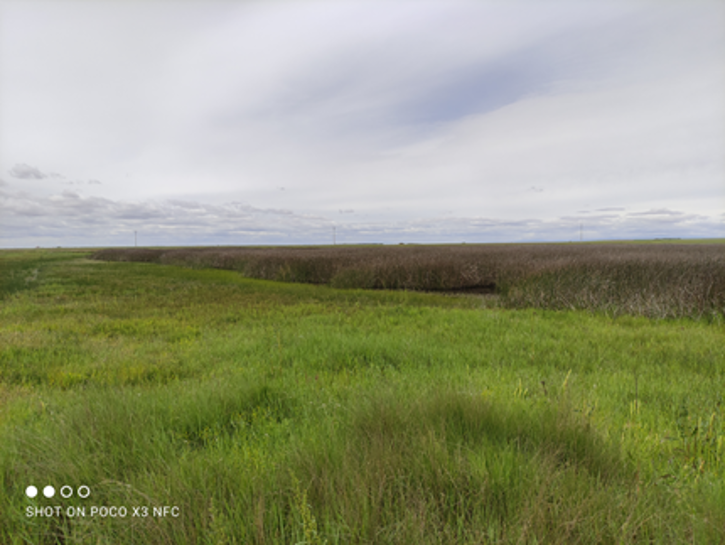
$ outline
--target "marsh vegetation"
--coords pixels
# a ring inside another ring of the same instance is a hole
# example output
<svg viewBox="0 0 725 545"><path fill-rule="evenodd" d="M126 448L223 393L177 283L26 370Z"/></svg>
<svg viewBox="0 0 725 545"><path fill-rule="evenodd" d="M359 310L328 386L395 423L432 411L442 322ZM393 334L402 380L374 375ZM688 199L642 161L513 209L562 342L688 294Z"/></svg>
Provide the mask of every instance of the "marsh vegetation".
<svg viewBox="0 0 725 545"><path fill-rule="evenodd" d="M494 293L500 296L501 304L510 308L587 309L616 315L625 314L660 318L677 317L712 318L725 313L725 244L613 244L406 245L389 246L266 247L157 249L105 249L92 254L95 260L136 261L233 270L250 278L329 285L336 288L341 288Z"/></svg>
<svg viewBox="0 0 725 545"><path fill-rule="evenodd" d="M514 245L458 275L471 286L494 281L498 295L494 300L412 291L466 287L450 264L472 263L476 249L450 249L451 259L435 261L425 248L349 248L349 259L375 280L364 287L399 287L403 291L359 289L340 280L355 274L322 259L315 285L262 280L250 276L299 281L307 255L323 255L323 248L271 252L275 259L244 262L234 250L216 250L99 254L116 262L89 259L90 251L2 251L0 264L0 543L244 544L249 543L719 543L725 541L725 336L722 321L722 248L677 249L667 256L601 248L598 262L564 246L557 261L528 246L529 268L516 264ZM639 309L626 298L615 307L574 298L573 293L605 292L606 281L624 282L625 275L651 291ZM27 516L26 507L127 506L128 517ZM26 497L27 485L90 486L90 498ZM180 516L132 517L132 506L176 506ZM678 279L687 295L678 295L664 279ZM651 277L630 268L639 261L655 272ZM402 255L417 259L415 267L394 261ZM378 270L372 266L372 252L382 251ZM577 270L589 283L576 289ZM571 288L565 300L554 291ZM544 294L527 303L526 294Z"/></svg>

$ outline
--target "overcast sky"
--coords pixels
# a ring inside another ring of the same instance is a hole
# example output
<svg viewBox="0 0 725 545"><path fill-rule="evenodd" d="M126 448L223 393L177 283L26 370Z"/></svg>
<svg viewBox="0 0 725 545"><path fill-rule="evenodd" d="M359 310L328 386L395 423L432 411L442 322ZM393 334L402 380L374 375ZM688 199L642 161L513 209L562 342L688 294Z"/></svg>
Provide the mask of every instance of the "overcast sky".
<svg viewBox="0 0 725 545"><path fill-rule="evenodd" d="M139 245L240 244L332 244L362 242L518 242L604 239L725 236L725 3L721 1L383 1L94 1L0 1L0 247L133 245L136 230Z"/></svg>

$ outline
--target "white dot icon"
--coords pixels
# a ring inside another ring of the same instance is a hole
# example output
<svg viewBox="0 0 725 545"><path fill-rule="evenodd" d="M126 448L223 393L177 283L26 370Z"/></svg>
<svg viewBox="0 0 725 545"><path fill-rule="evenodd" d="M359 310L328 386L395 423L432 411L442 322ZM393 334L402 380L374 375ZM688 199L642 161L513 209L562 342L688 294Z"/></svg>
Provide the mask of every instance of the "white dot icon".
<svg viewBox="0 0 725 545"><path fill-rule="evenodd" d="M46 498L50 498L54 496L55 495L55 491L54 487L49 485L50 486L46 486L43 490L43 493Z"/></svg>
<svg viewBox="0 0 725 545"><path fill-rule="evenodd" d="M26 488L26 494L29 498L33 498L37 496L38 492L38 489L34 486L31 485Z"/></svg>

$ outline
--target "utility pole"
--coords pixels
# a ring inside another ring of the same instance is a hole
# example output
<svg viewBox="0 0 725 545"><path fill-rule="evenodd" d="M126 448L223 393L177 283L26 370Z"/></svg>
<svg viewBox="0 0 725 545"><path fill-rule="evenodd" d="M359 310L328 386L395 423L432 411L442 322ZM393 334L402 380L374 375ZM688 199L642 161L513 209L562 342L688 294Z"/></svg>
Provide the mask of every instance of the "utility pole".
<svg viewBox="0 0 725 545"><path fill-rule="evenodd" d="M134 239L135 245L137 248L137 231L134 231Z"/></svg>
<svg viewBox="0 0 725 545"><path fill-rule="evenodd" d="M336 226L333 226L333 245L336 245Z"/></svg>
<svg viewBox="0 0 725 545"><path fill-rule="evenodd" d="M584 241L583 240L583 223L580 223L580 242Z"/></svg>

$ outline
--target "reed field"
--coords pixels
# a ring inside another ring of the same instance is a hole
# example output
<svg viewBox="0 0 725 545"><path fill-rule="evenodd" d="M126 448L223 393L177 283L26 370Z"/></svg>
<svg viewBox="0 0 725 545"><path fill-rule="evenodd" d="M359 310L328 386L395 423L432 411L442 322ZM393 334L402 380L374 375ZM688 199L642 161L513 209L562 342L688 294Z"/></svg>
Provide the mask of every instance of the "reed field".
<svg viewBox="0 0 725 545"><path fill-rule="evenodd" d="M675 317L713 318L725 314L725 243L697 244L610 243L606 244L554 244L343 246L311 247L142 249L107 249L96 252L93 257L100 260L135 261L235 270L250 278L329 285L338 288L419 290L424 291L467 291L499 294L502 305L510 308L586 309L615 315L626 314L660 318Z"/></svg>
<svg viewBox="0 0 725 545"><path fill-rule="evenodd" d="M1 250L0 261L0 544L559 544L725 544L725 244L564 244L560 245L502 245L66 250Z"/></svg>

